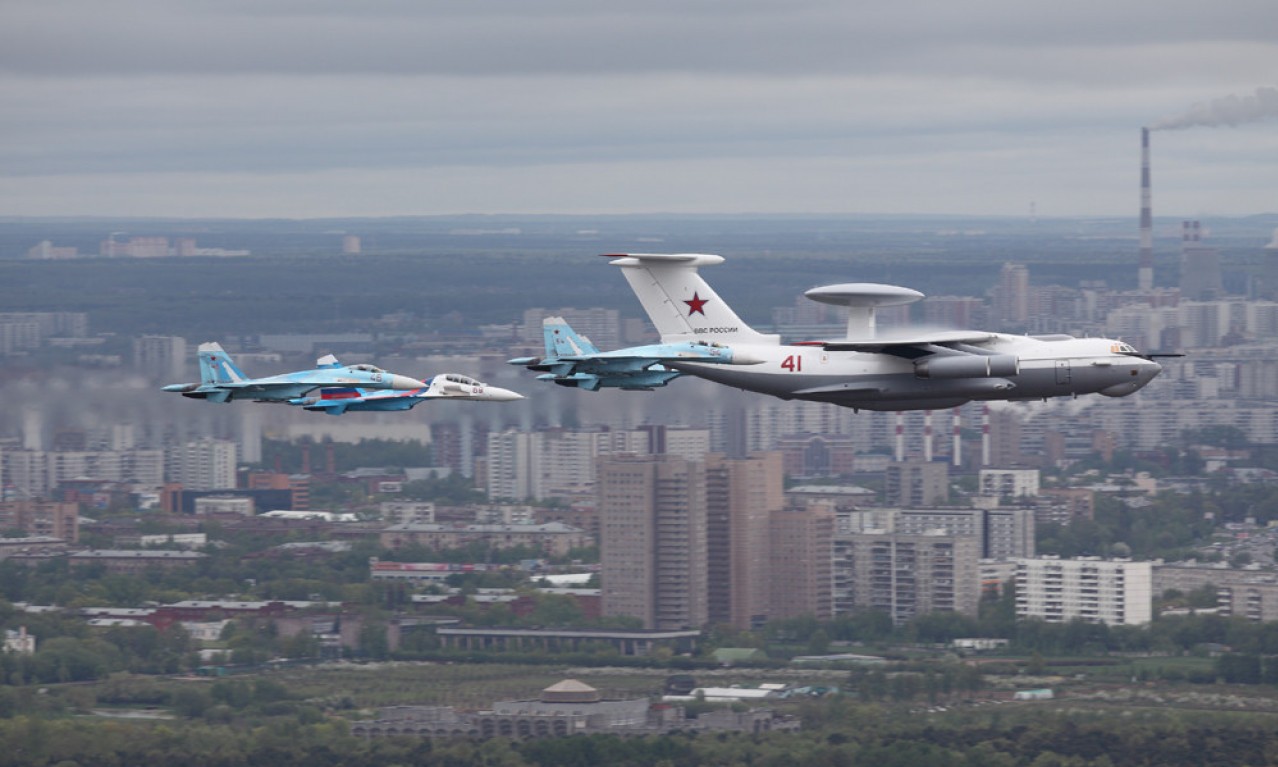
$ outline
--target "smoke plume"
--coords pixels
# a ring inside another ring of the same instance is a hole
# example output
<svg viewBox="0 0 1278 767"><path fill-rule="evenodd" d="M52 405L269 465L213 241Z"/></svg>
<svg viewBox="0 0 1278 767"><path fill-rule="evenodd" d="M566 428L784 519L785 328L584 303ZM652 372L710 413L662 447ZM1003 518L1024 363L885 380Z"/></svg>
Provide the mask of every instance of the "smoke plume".
<svg viewBox="0 0 1278 767"><path fill-rule="evenodd" d="M1196 127L1216 127L1224 125L1234 126L1258 121L1278 116L1278 88L1262 87L1257 89L1254 95L1240 97L1233 95L1194 105L1182 113L1160 120L1149 126L1151 130L1175 130Z"/></svg>

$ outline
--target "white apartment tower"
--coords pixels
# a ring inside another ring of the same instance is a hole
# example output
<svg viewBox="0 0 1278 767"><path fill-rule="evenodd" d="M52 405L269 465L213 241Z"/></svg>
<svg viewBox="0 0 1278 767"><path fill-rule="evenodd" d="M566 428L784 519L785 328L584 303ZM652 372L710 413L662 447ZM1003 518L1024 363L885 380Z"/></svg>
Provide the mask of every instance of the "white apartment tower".
<svg viewBox="0 0 1278 767"><path fill-rule="evenodd" d="M186 490L201 491L236 489L237 444L226 440L205 439L170 448L166 452L166 472L170 481L181 483Z"/></svg>
<svg viewBox="0 0 1278 767"><path fill-rule="evenodd" d="M1152 563L1086 557L1071 559L1041 557L1017 560L1016 595L1018 619L1035 618L1054 623L1066 622L1077 619L1110 625L1145 625L1152 619Z"/></svg>

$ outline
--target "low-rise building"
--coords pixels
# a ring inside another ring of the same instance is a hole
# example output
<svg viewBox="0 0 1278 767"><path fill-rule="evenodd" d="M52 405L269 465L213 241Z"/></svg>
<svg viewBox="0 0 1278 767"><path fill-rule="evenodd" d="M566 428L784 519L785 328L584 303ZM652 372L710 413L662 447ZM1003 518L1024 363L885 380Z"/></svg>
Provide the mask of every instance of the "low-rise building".
<svg viewBox="0 0 1278 767"><path fill-rule="evenodd" d="M136 575L144 573L148 568L154 567L169 570L190 566L207 557L203 553L187 551L157 550L86 550L69 554L71 568L100 564L104 565L107 573Z"/></svg>
<svg viewBox="0 0 1278 767"><path fill-rule="evenodd" d="M4 645L4 653L34 654L37 642L35 636L27 632L25 624L16 630L5 630Z"/></svg>
<svg viewBox="0 0 1278 767"><path fill-rule="evenodd" d="M1154 593L1160 595L1171 589L1188 592L1207 586L1216 588L1218 614L1241 616L1255 622L1266 622L1278 620L1278 575L1269 572L1212 566L1193 566L1185 564L1156 564L1153 569Z"/></svg>
<svg viewBox="0 0 1278 767"><path fill-rule="evenodd" d="M551 556L564 556L572 549L593 545L593 540L581 529L557 522L536 525L434 524L404 524L387 527L381 533L382 546L395 549L407 544L417 544L438 549L460 548L475 543L481 543L499 549L525 546L540 550Z"/></svg>
<svg viewBox="0 0 1278 767"><path fill-rule="evenodd" d="M0 529L21 530L30 536L57 538L72 542L78 541L78 526L79 506L75 503L68 503L45 500L31 500L27 501L12 501L0 503Z"/></svg>
<svg viewBox="0 0 1278 767"><path fill-rule="evenodd" d="M981 495L1004 497L1036 496L1039 492L1040 476L1038 469L981 469L979 477L979 491Z"/></svg>
<svg viewBox="0 0 1278 767"><path fill-rule="evenodd" d="M797 731L801 728L798 719L761 708L745 712L710 712L692 720L687 719L683 707L666 704L651 705L647 698L606 699L594 687L569 679L548 687L535 699L495 702L490 711L460 712L449 706L402 706L383 708L377 720L352 723L351 734L362 737L407 735L437 738L464 737L479 738L500 737L520 739L606 733L627 736L667 733L673 731L732 731L756 733L771 730Z"/></svg>
<svg viewBox="0 0 1278 767"><path fill-rule="evenodd" d="M464 627L441 627L436 632L444 646L470 650L538 650L564 652L580 651L596 644L612 645L621 655L648 656L656 649L664 646L677 653L692 653L701 634L700 630L625 629L556 628Z"/></svg>

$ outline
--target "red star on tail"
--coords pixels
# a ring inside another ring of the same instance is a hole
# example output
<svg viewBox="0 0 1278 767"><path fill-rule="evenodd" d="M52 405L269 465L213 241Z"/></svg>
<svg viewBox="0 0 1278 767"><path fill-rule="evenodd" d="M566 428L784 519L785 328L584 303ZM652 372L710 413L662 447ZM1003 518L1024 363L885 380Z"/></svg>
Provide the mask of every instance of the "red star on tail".
<svg viewBox="0 0 1278 767"><path fill-rule="evenodd" d="M683 302L689 306L689 317L693 314L700 314L705 317L704 306L709 300L701 299L695 291L692 299Z"/></svg>

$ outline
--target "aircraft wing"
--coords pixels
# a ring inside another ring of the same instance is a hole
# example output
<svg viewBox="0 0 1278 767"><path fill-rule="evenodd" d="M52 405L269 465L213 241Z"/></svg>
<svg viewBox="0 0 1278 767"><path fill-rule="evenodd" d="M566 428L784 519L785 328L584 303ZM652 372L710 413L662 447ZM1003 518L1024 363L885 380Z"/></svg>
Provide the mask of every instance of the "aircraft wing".
<svg viewBox="0 0 1278 767"><path fill-rule="evenodd" d="M922 354L910 355L907 350L924 350L929 346L937 347L952 344L979 344L996 338L997 334L986 332L962 331L944 331L925 335L895 338L891 337L862 340L840 340L800 342L793 345L806 346L819 346L830 351L854 351L895 354L899 356L922 356ZM932 353L926 350L922 353Z"/></svg>
<svg viewBox="0 0 1278 767"><path fill-rule="evenodd" d="M980 345L1000 337L996 333L961 331L945 331L912 337L885 338L861 341L843 340L808 342L797 345L818 346L828 351L846 351L882 354L896 357L913 363L916 378L923 379L953 379L990 378L1019 375L1020 361L1018 356Z"/></svg>

